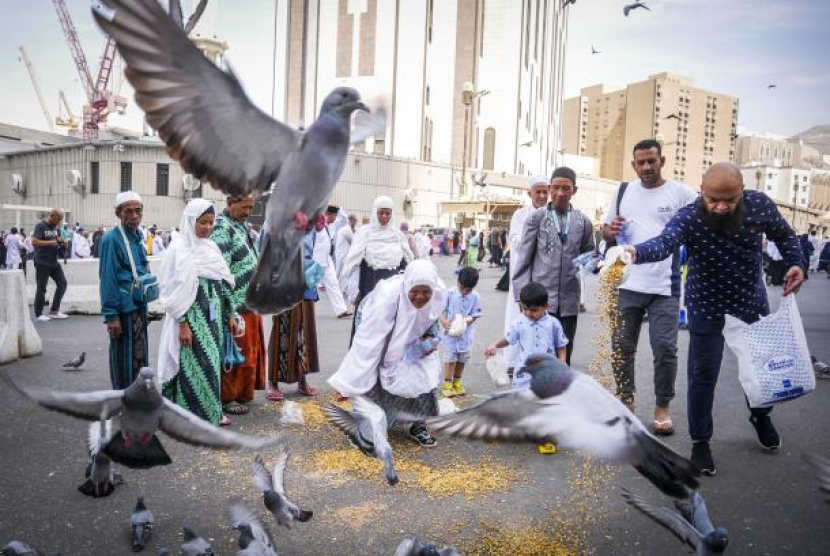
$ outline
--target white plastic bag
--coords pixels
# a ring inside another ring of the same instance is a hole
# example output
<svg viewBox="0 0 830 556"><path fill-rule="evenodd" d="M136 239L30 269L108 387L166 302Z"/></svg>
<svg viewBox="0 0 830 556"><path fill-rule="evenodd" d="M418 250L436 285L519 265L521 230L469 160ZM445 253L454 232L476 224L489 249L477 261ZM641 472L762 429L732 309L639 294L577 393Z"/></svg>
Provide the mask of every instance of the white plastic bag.
<svg viewBox="0 0 830 556"><path fill-rule="evenodd" d="M614 246L609 248L604 257L600 273L600 281L604 280L606 275L615 263L621 262L625 265L622 276L616 285L618 286L625 282L629 274L631 265L631 255L619 246Z"/></svg>
<svg viewBox="0 0 830 556"><path fill-rule="evenodd" d="M451 324L450 328L447 332L447 336L454 337L459 337L463 335L467 329L467 325L466 318L460 314L456 314Z"/></svg>
<svg viewBox="0 0 830 556"><path fill-rule="evenodd" d="M441 416L451 414L457 412L458 408L452 400L448 398L440 397L437 402L438 406L438 415Z"/></svg>
<svg viewBox="0 0 830 556"><path fill-rule="evenodd" d="M778 311L750 325L730 315L726 315L723 335L728 345L738 358L739 378L751 407L766 407L802 396L815 389L815 377L800 315L794 295L783 297Z"/></svg>
<svg viewBox="0 0 830 556"><path fill-rule="evenodd" d="M304 425L305 423L302 409L297 402L289 401L285 401L282 408L281 413L280 424L285 425L293 424L300 425Z"/></svg>
<svg viewBox="0 0 830 556"><path fill-rule="evenodd" d="M500 387L510 384L510 379L507 370L507 363L503 354L500 350L493 356L486 359L486 367L491 379L495 385Z"/></svg>

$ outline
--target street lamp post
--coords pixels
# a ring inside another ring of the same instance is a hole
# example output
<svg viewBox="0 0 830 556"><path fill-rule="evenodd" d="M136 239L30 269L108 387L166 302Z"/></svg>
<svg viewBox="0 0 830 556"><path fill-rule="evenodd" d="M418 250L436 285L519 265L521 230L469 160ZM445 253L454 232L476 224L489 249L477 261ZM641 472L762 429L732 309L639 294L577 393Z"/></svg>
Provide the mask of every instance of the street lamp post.
<svg viewBox="0 0 830 556"><path fill-rule="evenodd" d="M461 100L464 107L464 124L463 137L462 160L462 166L461 187L460 196L464 196L467 190L466 183L466 172L468 145L469 119L470 109L475 99L489 94L489 90L476 91L473 82L467 81L462 84Z"/></svg>

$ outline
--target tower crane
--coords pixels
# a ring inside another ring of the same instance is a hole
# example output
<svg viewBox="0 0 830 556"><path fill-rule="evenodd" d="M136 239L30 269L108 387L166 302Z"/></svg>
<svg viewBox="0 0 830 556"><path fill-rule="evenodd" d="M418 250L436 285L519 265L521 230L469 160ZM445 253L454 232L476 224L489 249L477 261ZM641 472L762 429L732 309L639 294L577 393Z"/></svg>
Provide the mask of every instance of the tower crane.
<svg viewBox="0 0 830 556"><path fill-rule="evenodd" d="M50 112L45 101L37 78L32 64L28 57L23 45L19 47L20 56L20 60L24 63L26 67L35 90L36 94L50 130L51 132L55 131L53 120Z"/></svg>
<svg viewBox="0 0 830 556"><path fill-rule="evenodd" d="M73 132L79 128L80 124L79 120L75 116L67 100L63 90L59 90L59 96L58 115L55 119L55 123L60 126L67 126Z"/></svg>

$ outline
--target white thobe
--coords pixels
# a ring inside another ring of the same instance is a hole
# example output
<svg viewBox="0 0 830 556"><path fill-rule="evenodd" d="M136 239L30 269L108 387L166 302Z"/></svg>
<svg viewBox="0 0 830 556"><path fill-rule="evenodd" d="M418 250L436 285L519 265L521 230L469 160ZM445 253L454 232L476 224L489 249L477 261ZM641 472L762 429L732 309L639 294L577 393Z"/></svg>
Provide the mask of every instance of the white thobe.
<svg viewBox="0 0 830 556"><path fill-rule="evenodd" d="M22 261L21 250L25 248L20 236L17 234L9 234L5 239L4 244L6 248L6 257L5 264L7 269L18 269Z"/></svg>
<svg viewBox="0 0 830 556"><path fill-rule="evenodd" d="M338 280L334 262L331 255L332 241L332 235L328 226L316 232L314 247L312 255L312 259L323 267L325 270L320 284L325 288L325 292L334 312L338 316L348 311L348 307L344 299Z"/></svg>

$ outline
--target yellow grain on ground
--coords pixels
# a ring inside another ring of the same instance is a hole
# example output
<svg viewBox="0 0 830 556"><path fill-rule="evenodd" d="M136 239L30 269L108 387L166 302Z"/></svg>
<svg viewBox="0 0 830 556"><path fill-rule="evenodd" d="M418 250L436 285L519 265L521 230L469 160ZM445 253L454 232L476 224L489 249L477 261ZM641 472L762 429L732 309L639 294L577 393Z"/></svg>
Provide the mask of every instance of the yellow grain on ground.
<svg viewBox="0 0 830 556"><path fill-rule="evenodd" d="M472 556L579 556L578 552L564 544L558 539L550 527L538 524L515 527L504 527L487 523L482 523L482 532L480 538L467 546L463 545L459 546L465 555Z"/></svg>
<svg viewBox="0 0 830 556"><path fill-rule="evenodd" d="M346 506L338 508L324 516L324 521L334 521L344 526L356 531L360 531L370 524L378 520L389 506L375 500L370 500L358 505Z"/></svg>

